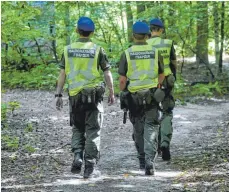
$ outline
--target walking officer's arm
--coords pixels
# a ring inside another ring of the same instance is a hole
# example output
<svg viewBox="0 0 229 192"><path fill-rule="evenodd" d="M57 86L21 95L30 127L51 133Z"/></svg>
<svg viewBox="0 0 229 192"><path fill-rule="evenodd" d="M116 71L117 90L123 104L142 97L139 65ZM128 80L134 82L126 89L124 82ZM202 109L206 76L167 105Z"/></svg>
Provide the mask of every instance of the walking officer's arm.
<svg viewBox="0 0 229 192"><path fill-rule="evenodd" d="M100 67L104 74L104 78L106 82L107 88L108 86L109 93L108 102L109 104L113 104L115 100L114 95L113 80L112 75L110 71L110 66L105 52L103 48L101 48L99 54L98 61L99 67Z"/></svg>
<svg viewBox="0 0 229 192"><path fill-rule="evenodd" d="M60 110L63 106L62 94L61 93L63 89L63 87L65 83L66 76L65 71L65 62L64 55L62 55L62 58L59 66L60 68L59 78L58 79L56 93L55 95L56 99L56 106L57 110Z"/></svg>
<svg viewBox="0 0 229 192"><path fill-rule="evenodd" d="M104 77L109 91L109 95L108 102L109 104L113 104L115 100L114 96L113 81L112 75L109 69L105 71L104 72Z"/></svg>
<svg viewBox="0 0 229 192"><path fill-rule="evenodd" d="M57 91L56 92L57 94L61 94L61 93L63 89L63 85L64 87L66 77L65 70L63 69L61 69L59 75L57 86Z"/></svg>
<svg viewBox="0 0 229 192"><path fill-rule="evenodd" d="M170 59L172 66L172 67L176 72L177 66L176 54L175 51L174 44L173 43L171 48L170 55Z"/></svg>
<svg viewBox="0 0 229 192"><path fill-rule="evenodd" d="M159 85L162 85L162 81L163 82L165 77L164 72L164 67L163 58L159 53L158 60L158 75L159 73L158 77L158 81Z"/></svg>
<svg viewBox="0 0 229 192"><path fill-rule="evenodd" d="M58 80L56 94L55 93L56 101L56 109L59 110L62 108L63 108L63 103L62 96L61 92L62 92L66 77L65 71L66 70L62 69L61 68Z"/></svg>
<svg viewBox="0 0 229 192"><path fill-rule="evenodd" d="M123 76L122 76L120 74L119 81L119 87L122 92L126 87L127 79L127 77Z"/></svg>
<svg viewBox="0 0 229 192"><path fill-rule="evenodd" d="M64 54L62 54L62 56L61 61L59 65L60 71L58 80L57 85L56 95L57 94L61 94L61 92L62 92L66 77L65 68L65 61Z"/></svg>
<svg viewBox="0 0 229 192"><path fill-rule="evenodd" d="M118 72L120 76L119 79L119 87L122 92L125 88L126 90L127 76L126 78L127 70L127 62L125 53L124 52L121 56L119 64L119 67Z"/></svg>

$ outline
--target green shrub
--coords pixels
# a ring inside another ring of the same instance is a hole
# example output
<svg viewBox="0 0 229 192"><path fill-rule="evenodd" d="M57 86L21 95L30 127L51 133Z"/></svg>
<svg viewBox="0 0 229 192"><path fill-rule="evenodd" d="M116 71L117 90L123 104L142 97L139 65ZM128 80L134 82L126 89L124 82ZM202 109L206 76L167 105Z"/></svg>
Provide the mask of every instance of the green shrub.
<svg viewBox="0 0 229 192"><path fill-rule="evenodd" d="M2 71L2 86L8 88L15 88L36 89L53 89L55 86L58 75L59 70L56 64L51 64L47 65L40 65L33 68L29 71L25 72L26 71L19 71L15 70L8 72L6 72Z"/></svg>
<svg viewBox="0 0 229 192"><path fill-rule="evenodd" d="M226 93L221 82L215 81L217 82L206 84L202 84L200 83L193 86L192 86L189 84L185 83L183 79L179 79L175 84L175 87L174 92L175 98L179 98L180 99L184 97L188 97L203 96L209 97L212 96L216 96L216 95L220 96Z"/></svg>
<svg viewBox="0 0 229 192"><path fill-rule="evenodd" d="M27 145L24 146L24 150L29 153L33 153L37 150L35 148L27 144Z"/></svg>
<svg viewBox="0 0 229 192"><path fill-rule="evenodd" d="M29 122L25 128L25 132L28 132L26 133L31 132L34 130L32 129L34 129L32 124L30 123Z"/></svg>
<svg viewBox="0 0 229 192"><path fill-rule="evenodd" d="M13 114L14 110L19 108L20 107L20 103L16 101L11 101L7 103L1 103L1 122L4 122L6 120L7 116L7 112L11 111L12 115Z"/></svg>
<svg viewBox="0 0 229 192"><path fill-rule="evenodd" d="M4 148L11 151L16 151L19 147L19 138L14 136L10 136L8 135L2 134L1 139L3 149Z"/></svg>
<svg viewBox="0 0 229 192"><path fill-rule="evenodd" d="M1 103L1 121L2 121L6 120L7 108L7 104L5 103Z"/></svg>

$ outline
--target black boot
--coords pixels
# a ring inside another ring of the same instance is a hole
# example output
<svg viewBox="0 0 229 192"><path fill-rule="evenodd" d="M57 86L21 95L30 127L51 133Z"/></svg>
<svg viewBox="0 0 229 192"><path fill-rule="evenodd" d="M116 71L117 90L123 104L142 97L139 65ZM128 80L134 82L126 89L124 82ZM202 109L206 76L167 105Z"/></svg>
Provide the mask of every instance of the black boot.
<svg viewBox="0 0 229 192"><path fill-rule="evenodd" d="M165 161L169 161L171 158L170 151L169 147L161 147L162 157L163 160Z"/></svg>
<svg viewBox="0 0 229 192"><path fill-rule="evenodd" d="M145 169L145 158L139 158L139 161L140 169Z"/></svg>
<svg viewBox="0 0 229 192"><path fill-rule="evenodd" d="M87 161L85 161L85 165L84 176L85 179L90 177L92 174L94 170L94 164Z"/></svg>
<svg viewBox="0 0 229 192"><path fill-rule="evenodd" d="M74 158L71 169L71 172L75 174L79 174L81 172L81 168L83 161L83 153L81 152L77 153L75 153Z"/></svg>
<svg viewBox="0 0 229 192"><path fill-rule="evenodd" d="M157 153L156 153L151 157L153 158L146 158L146 162L144 163L146 163L145 170L145 175L154 175L155 173L155 166L154 162L157 157Z"/></svg>
<svg viewBox="0 0 229 192"><path fill-rule="evenodd" d="M155 173L155 166L153 162L149 163L146 163L145 171L145 175L154 175Z"/></svg>

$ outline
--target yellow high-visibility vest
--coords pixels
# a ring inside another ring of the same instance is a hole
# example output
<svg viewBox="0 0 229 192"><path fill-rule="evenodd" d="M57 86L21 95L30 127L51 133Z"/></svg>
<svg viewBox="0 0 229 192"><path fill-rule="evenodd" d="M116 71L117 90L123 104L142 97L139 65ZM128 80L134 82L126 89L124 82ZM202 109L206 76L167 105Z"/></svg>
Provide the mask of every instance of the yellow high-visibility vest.
<svg viewBox="0 0 229 192"><path fill-rule="evenodd" d="M163 56L164 68L164 72L165 76L167 76L171 74L172 74L172 72L169 65L170 63L170 55L172 44L172 40L167 39L163 39L159 37L153 37L155 38L148 39L147 42L150 46L151 45L157 49L158 49L158 52Z"/></svg>
<svg viewBox="0 0 229 192"><path fill-rule="evenodd" d="M98 86L101 82L102 78L97 68L97 63L100 47L95 44L92 42L77 42L66 46L64 49L65 65L65 70L69 91L69 95L72 96L76 95L84 88L90 88Z"/></svg>
<svg viewBox="0 0 229 192"><path fill-rule="evenodd" d="M158 51L153 47L149 45L136 45L138 46L133 46L127 49L125 52L128 66L127 77L129 81L128 90L132 93L144 89L149 89L155 87L157 87L158 83Z"/></svg>

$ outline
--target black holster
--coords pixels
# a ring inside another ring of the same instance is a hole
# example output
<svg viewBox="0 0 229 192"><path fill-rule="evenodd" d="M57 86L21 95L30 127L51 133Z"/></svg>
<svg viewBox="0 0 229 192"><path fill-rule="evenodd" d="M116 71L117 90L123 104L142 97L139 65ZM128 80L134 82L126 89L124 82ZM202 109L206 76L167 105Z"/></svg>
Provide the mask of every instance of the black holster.
<svg viewBox="0 0 229 192"><path fill-rule="evenodd" d="M96 87L90 88L86 88L84 89L80 92L81 96L81 100L83 104L87 104L94 103L94 104L102 101L103 100L103 96L105 92L105 87L103 86L98 86Z"/></svg>

